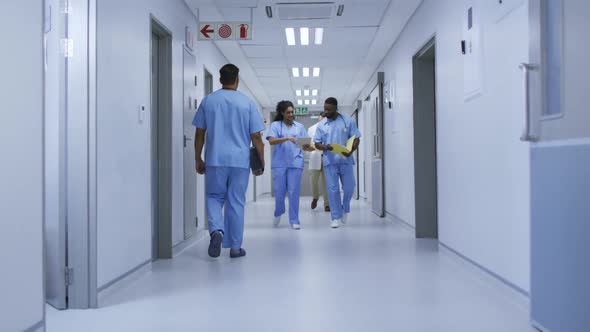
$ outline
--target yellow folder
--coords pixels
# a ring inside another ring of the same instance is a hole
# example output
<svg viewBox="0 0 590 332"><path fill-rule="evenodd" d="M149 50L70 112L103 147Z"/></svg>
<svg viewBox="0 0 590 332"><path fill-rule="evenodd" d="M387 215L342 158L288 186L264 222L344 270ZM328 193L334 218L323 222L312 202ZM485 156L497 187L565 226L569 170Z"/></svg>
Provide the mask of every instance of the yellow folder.
<svg viewBox="0 0 590 332"><path fill-rule="evenodd" d="M345 152L350 154L353 148L353 144L356 138L356 136L352 136L347 142L346 146L344 146L337 144L331 144L331 145L333 149L331 152L339 155L346 158L343 153Z"/></svg>

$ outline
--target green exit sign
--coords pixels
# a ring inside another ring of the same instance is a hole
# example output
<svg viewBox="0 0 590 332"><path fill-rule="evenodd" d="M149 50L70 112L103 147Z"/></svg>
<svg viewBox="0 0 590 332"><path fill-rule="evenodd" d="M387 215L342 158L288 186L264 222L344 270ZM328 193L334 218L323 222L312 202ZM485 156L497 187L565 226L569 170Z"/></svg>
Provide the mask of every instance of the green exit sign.
<svg viewBox="0 0 590 332"><path fill-rule="evenodd" d="M296 115L307 115L309 112L307 107L296 107L294 113Z"/></svg>

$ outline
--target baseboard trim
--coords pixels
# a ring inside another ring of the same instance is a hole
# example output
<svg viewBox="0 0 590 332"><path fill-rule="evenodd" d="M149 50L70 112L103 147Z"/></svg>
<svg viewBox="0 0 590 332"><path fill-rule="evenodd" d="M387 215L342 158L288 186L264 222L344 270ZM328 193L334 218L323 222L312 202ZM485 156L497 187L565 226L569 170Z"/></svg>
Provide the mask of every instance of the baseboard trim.
<svg viewBox="0 0 590 332"><path fill-rule="evenodd" d="M24 330L24 332L40 332L45 331L45 321L43 320L36 323L32 326Z"/></svg>
<svg viewBox="0 0 590 332"><path fill-rule="evenodd" d="M485 267L471 259L465 256L456 250L449 246L439 240L439 247L446 251L448 253L458 257L463 261L468 263L470 265L479 270L501 284L501 285L505 286L527 304L527 306L530 301L530 294L526 291L519 287Z"/></svg>
<svg viewBox="0 0 590 332"><path fill-rule="evenodd" d="M204 229L200 229L202 230L199 230L190 238L181 242L175 246L173 248L173 258L177 257L183 253L185 251L189 249L195 245L200 241L206 238L208 231Z"/></svg>
<svg viewBox="0 0 590 332"><path fill-rule="evenodd" d="M128 284L134 281L139 277L151 272L152 266L152 259L144 262L122 275L102 286L98 288L98 308L102 307L102 304L105 296L107 296L111 293L116 291Z"/></svg>
<svg viewBox="0 0 590 332"><path fill-rule="evenodd" d="M385 220L394 223L399 223L413 233L415 232L415 227L412 225L406 222L406 221L391 213L386 211L385 214Z"/></svg>
<svg viewBox="0 0 590 332"><path fill-rule="evenodd" d="M534 320L531 320L531 323L533 327L541 332L551 332L550 330L546 328L541 324Z"/></svg>

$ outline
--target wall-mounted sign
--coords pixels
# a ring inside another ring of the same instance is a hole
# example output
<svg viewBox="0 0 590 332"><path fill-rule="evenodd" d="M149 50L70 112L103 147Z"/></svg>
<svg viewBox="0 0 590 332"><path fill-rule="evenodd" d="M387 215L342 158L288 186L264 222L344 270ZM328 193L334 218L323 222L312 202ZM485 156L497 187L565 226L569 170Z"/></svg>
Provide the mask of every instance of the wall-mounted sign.
<svg viewBox="0 0 590 332"><path fill-rule="evenodd" d="M296 107L294 111L294 115L307 115L309 112L307 107Z"/></svg>
<svg viewBox="0 0 590 332"><path fill-rule="evenodd" d="M203 22L199 24L199 29L198 40L252 40L252 26L250 22Z"/></svg>

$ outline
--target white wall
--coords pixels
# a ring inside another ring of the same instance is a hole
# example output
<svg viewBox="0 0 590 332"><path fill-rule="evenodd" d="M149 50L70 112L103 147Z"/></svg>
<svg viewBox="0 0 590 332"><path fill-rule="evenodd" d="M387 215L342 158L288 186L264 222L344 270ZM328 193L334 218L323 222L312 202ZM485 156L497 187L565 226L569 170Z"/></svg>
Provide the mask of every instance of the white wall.
<svg viewBox="0 0 590 332"><path fill-rule="evenodd" d="M0 235L0 259L2 263L2 272L0 276L0 293L4 299L0 303L0 331L21 331L43 323L44 316L43 265L43 65L42 53L43 39L43 1L38 0L0 1L0 31L18 31L18 33L6 33L3 40L11 48L3 50L0 61L0 107L2 118L0 122L0 131L4 139L0 140L0 150L3 156L0 168L0 222L2 228Z"/></svg>
<svg viewBox="0 0 590 332"><path fill-rule="evenodd" d="M524 4L496 24L495 2L476 0L482 10L483 62L484 94L468 103L463 100L463 56L460 51L463 19L463 2L452 0L426 0L419 8L383 61L378 71L385 71L385 81L395 80L396 96L394 110L385 111L386 208L387 212L415 226L414 198L412 56L436 33L438 181L439 213L439 236L441 242L525 291L529 291L529 145L519 142L523 116L522 103L524 96L518 64L528 59L528 7Z"/></svg>
<svg viewBox="0 0 590 332"><path fill-rule="evenodd" d="M177 244L183 240L183 121L182 111L183 91L182 53L185 36L185 26L197 26L197 20L181 0L167 1L152 0L148 1L132 0L123 2L111 0L98 1L97 53L98 71L97 95L98 107L98 286L102 286L151 258L150 127L149 117L140 125L137 109L140 104L150 108L150 14L173 33L173 112L172 183L173 243ZM204 92L204 67L214 76L214 90L219 88L219 68L227 61L213 43L203 42L195 45L198 68L198 101L202 100ZM198 189L199 219L204 221L203 188L201 184ZM240 91L251 95L246 86L242 84ZM198 183L203 183L201 176Z"/></svg>

